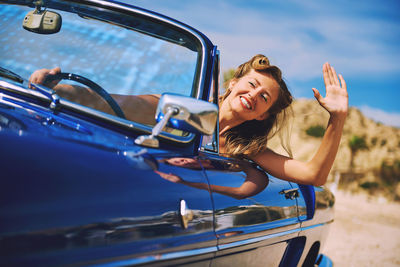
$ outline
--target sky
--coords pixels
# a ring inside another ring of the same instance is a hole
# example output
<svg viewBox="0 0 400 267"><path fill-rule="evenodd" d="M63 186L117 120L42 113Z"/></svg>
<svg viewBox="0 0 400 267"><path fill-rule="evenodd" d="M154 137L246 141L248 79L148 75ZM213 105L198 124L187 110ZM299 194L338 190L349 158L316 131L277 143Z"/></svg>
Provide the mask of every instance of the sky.
<svg viewBox="0 0 400 267"><path fill-rule="evenodd" d="M266 1L260 0L195 0L189 1L167 0L126 0L125 2L172 17L193 27L205 34L220 49L222 71L236 67L258 53L266 55L272 64L280 67L290 90L296 98L313 98L311 87L316 87L321 93L325 90L322 77L322 64L328 62L346 79L349 95L349 104L358 108L367 116L388 125L400 127L400 14L400 0L331 1L311 0Z"/></svg>

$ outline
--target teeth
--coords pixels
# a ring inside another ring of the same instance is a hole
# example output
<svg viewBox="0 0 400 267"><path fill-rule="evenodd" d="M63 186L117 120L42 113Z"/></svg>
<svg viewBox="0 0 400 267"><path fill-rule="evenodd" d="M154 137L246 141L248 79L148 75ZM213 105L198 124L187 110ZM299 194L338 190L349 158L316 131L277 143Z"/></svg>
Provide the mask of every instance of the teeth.
<svg viewBox="0 0 400 267"><path fill-rule="evenodd" d="M242 97L240 98L242 103L249 109L251 109L251 106L250 105L245 98Z"/></svg>

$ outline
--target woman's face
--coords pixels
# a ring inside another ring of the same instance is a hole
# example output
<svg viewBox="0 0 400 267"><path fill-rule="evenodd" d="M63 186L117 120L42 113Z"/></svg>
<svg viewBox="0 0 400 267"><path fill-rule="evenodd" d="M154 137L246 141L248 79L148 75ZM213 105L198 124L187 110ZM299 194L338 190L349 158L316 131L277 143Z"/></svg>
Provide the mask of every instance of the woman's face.
<svg viewBox="0 0 400 267"><path fill-rule="evenodd" d="M197 161L197 160L191 158L175 157L176 158L171 158L167 159L167 162L172 165L177 166L191 168L201 168L201 167Z"/></svg>
<svg viewBox="0 0 400 267"><path fill-rule="evenodd" d="M234 115L243 120L263 120L267 118L269 109L277 99L279 94L279 84L273 79L271 75L251 70L248 74L237 80L233 80L230 82L231 94L225 99L229 104Z"/></svg>

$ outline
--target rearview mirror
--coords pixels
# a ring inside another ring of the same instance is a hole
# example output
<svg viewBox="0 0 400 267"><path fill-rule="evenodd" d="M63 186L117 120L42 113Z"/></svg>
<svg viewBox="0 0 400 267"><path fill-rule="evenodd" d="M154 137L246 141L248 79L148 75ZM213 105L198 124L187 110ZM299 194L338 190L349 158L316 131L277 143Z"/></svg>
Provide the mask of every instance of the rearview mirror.
<svg viewBox="0 0 400 267"><path fill-rule="evenodd" d="M52 34L56 33L60 31L62 21L61 17L58 13L50 11L44 10L42 11L38 8L33 11L31 11L24 17L23 24L23 28L29 31L41 34Z"/></svg>

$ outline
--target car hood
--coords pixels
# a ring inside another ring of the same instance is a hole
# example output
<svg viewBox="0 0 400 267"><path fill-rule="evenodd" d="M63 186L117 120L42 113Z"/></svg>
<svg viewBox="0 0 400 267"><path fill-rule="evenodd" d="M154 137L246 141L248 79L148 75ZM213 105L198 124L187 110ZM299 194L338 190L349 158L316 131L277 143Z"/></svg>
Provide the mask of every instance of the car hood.
<svg viewBox="0 0 400 267"><path fill-rule="evenodd" d="M44 227L42 221L53 221L51 227L60 228L78 224L89 224L93 222L108 220L101 211L97 212L81 212L79 216L71 216L71 210L95 206L99 203L104 203L102 208L116 214L131 204L132 198L139 199L146 199L148 192L134 192L135 186L152 182L145 178L162 179L154 170L158 170L159 160L166 157L179 156L180 152L173 152L160 149L148 149L133 144L134 136L126 136L72 116L65 114L54 114L51 110L24 102L18 105L5 100L0 94L0 138L2 142L0 152L0 175L2 179L2 185L0 191L2 198L7 200L7 205L2 208L2 233L22 234L26 229L26 223L32 223L30 230L39 231ZM127 184L131 185L133 190L123 190ZM35 217L36 212L42 214ZM147 201L156 201L156 198ZM140 211L140 207L134 210Z"/></svg>
<svg viewBox="0 0 400 267"><path fill-rule="evenodd" d="M57 152L62 154L61 158L79 157L84 151L93 154L104 153L125 158L131 167L142 169L154 170L157 166L156 161L152 159L154 154L161 155L169 153L160 149L147 149L134 144L134 140L136 136L129 136L105 128L68 114L60 113L56 114L49 109L33 105L26 102L5 102L0 102L0 134L5 142L2 151L5 157L12 157L11 154L17 154L16 162L20 161L24 159L32 161L34 158L40 166L47 163L53 163L51 153L42 153L47 149L57 150ZM25 157L27 151L34 151L35 154L30 155L30 159ZM90 159L85 159L85 161L93 161ZM91 163L98 165L95 161Z"/></svg>

